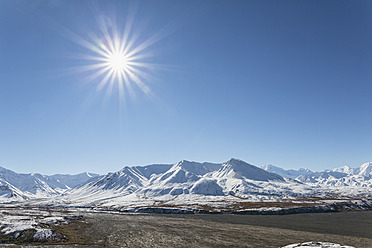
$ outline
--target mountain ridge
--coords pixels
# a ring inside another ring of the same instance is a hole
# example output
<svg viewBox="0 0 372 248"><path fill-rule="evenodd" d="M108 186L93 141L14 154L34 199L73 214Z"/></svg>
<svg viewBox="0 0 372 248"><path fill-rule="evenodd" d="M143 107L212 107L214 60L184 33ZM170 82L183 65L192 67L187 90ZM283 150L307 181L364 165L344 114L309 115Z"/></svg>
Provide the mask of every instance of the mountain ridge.
<svg viewBox="0 0 372 248"><path fill-rule="evenodd" d="M308 169L288 170L272 165L265 165L260 168L241 160L233 158L223 163L198 162L183 160L174 164L152 164L145 166L125 166L121 170L103 175L88 173L82 173L75 175L57 174L50 176L45 176L37 173L19 174L0 166L0 200L41 198L52 196L55 201L64 203L68 202L87 206L100 204L107 205L114 204L118 205L127 204L154 204L154 202L188 202L192 204L195 199L232 199L242 199L252 201L258 201L271 199L275 201L288 198L309 197L327 197L327 195L354 196L372 195L372 163L365 163L356 169L345 166L331 170L325 170L321 172L314 172Z"/></svg>
<svg viewBox="0 0 372 248"><path fill-rule="evenodd" d="M85 182L88 178L92 178L99 174L90 173L90 174L86 172L74 175L62 174L57 174L49 176L36 173L17 173L13 171L0 166L0 200L4 201L5 200L14 197L20 199L26 199L35 198L46 197L54 195L59 195L63 193L67 190L80 184Z"/></svg>
<svg viewBox="0 0 372 248"><path fill-rule="evenodd" d="M330 170L326 170L318 172L313 172L309 170L286 170L279 167L274 166L270 165L263 166L262 168L268 171L275 172L283 176L287 175L287 177L313 186L320 186L349 187L372 187L372 162L367 162L358 167L354 168L347 166L343 166Z"/></svg>

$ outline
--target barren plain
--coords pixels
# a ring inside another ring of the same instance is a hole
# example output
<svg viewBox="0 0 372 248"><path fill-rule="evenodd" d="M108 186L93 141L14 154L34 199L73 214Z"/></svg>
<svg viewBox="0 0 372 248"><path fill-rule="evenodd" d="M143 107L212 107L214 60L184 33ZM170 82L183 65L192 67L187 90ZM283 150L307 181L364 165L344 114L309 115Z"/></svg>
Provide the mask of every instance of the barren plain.
<svg viewBox="0 0 372 248"><path fill-rule="evenodd" d="M244 215L222 214L134 214L110 212L93 212L89 210L76 209L72 210L50 209L50 213L54 216L67 213L81 216L84 218L73 220L68 224L52 226L53 230L66 236L63 241L43 242L37 243L5 239L2 237L2 247L128 247L281 247L289 244L310 241L324 241L357 247L372 247L372 211L330 213L281 215Z"/></svg>

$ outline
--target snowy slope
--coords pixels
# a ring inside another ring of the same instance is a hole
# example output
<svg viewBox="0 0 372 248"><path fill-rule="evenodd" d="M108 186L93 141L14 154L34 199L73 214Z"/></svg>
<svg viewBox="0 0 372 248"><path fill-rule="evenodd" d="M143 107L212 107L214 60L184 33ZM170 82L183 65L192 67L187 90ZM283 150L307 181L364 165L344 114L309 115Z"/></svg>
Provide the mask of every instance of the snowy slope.
<svg viewBox="0 0 372 248"><path fill-rule="evenodd" d="M185 193L189 193L189 191L197 181L201 179L203 175L220 167L220 164L204 163L190 162L184 160L173 165L162 164L143 166L135 166L131 167L127 166L115 173L111 173L86 183L68 191L69 199L78 198L81 200L88 198L90 194L95 201L99 200L101 196L108 195L112 195L112 197L122 197L133 193L147 197L169 195L173 196ZM193 190L199 192L198 187Z"/></svg>
<svg viewBox="0 0 372 248"><path fill-rule="evenodd" d="M214 172L214 177L221 178L226 178L247 179L259 181L267 181L271 180L284 181L282 177L277 174L268 172L264 170L253 165L251 165L241 160L236 159L232 159L227 162L223 164L221 168L215 173Z"/></svg>
<svg viewBox="0 0 372 248"><path fill-rule="evenodd" d="M78 185L78 186L67 191L64 197L64 202L73 202L78 204L87 205L93 204L97 202L110 201L116 198L128 197L127 196L135 193L147 187L150 183L155 178L170 169L172 165L162 164L152 164L154 165L142 166L124 167L122 170L102 176L91 179L84 184ZM132 197L127 198L133 200L133 197Z"/></svg>
<svg viewBox="0 0 372 248"><path fill-rule="evenodd" d="M29 198L21 191L1 178L0 179L0 202L6 202L10 200L24 200Z"/></svg>
<svg viewBox="0 0 372 248"><path fill-rule="evenodd" d="M216 164L205 163L191 162L184 160L178 163L174 164L171 168L158 177L153 181L153 184L165 185L180 184L191 182L194 182L200 179L203 175L216 169L220 167L220 165Z"/></svg>
<svg viewBox="0 0 372 248"><path fill-rule="evenodd" d="M248 199L265 198L287 196L296 196L308 194L311 190L307 187L297 182L286 180L281 176L277 174L268 172L262 169L238 159L232 159L222 165L220 169L214 172L209 175L211 178L216 179L218 183L222 188L225 195L232 195Z"/></svg>
<svg viewBox="0 0 372 248"><path fill-rule="evenodd" d="M153 165L141 166L134 166L142 175L148 179L150 179L153 177L164 173L172 167L172 164L151 164Z"/></svg>

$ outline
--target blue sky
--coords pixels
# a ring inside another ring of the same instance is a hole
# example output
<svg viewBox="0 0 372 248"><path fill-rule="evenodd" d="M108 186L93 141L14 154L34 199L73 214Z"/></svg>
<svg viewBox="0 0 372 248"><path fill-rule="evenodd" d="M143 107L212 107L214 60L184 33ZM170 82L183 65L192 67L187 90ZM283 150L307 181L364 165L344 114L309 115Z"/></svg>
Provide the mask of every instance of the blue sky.
<svg viewBox="0 0 372 248"><path fill-rule="evenodd" d="M183 159L198 161L223 162L234 157L259 166L270 163L285 168L305 167L316 170L346 165L357 166L372 159L372 119L371 102L372 82L371 17L372 3L368 1L146 1L137 2L119 1L99 1L94 3L86 1L0 1L0 165L18 172L75 173L86 171L102 173L119 170L125 165L143 165L153 163L173 163ZM124 30L129 16L134 16L132 30L138 45L150 39L155 42L140 52L149 56L140 61L151 64L151 68L142 68L150 75L142 82L151 90L146 93L132 81L133 94L121 96L116 83L110 95L106 88L98 89L103 76L93 79L88 78L94 71L85 71L79 68L93 63L85 58L93 52L76 42L76 37L88 40L93 36L103 35L96 19L103 18L108 23L115 24L118 30Z"/></svg>

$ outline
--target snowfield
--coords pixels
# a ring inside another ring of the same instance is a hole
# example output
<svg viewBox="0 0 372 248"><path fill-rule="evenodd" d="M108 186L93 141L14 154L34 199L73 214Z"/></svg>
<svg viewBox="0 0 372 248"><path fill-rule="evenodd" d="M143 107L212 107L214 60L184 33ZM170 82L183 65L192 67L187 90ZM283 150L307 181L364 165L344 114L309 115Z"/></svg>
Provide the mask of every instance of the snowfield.
<svg viewBox="0 0 372 248"><path fill-rule="evenodd" d="M289 245L282 247L283 248L306 248L310 247L315 248L354 248L356 247L348 246L344 246L342 245L325 242L304 242L306 243L301 243Z"/></svg>
<svg viewBox="0 0 372 248"><path fill-rule="evenodd" d="M6 207L8 208L3 208L0 214L0 228L4 238L15 241L16 240L21 240L27 242L63 241L65 239L64 235L53 230L53 226L68 224L71 219L79 218L79 216L74 216L69 213L54 212L38 209L28 209L22 208Z"/></svg>

